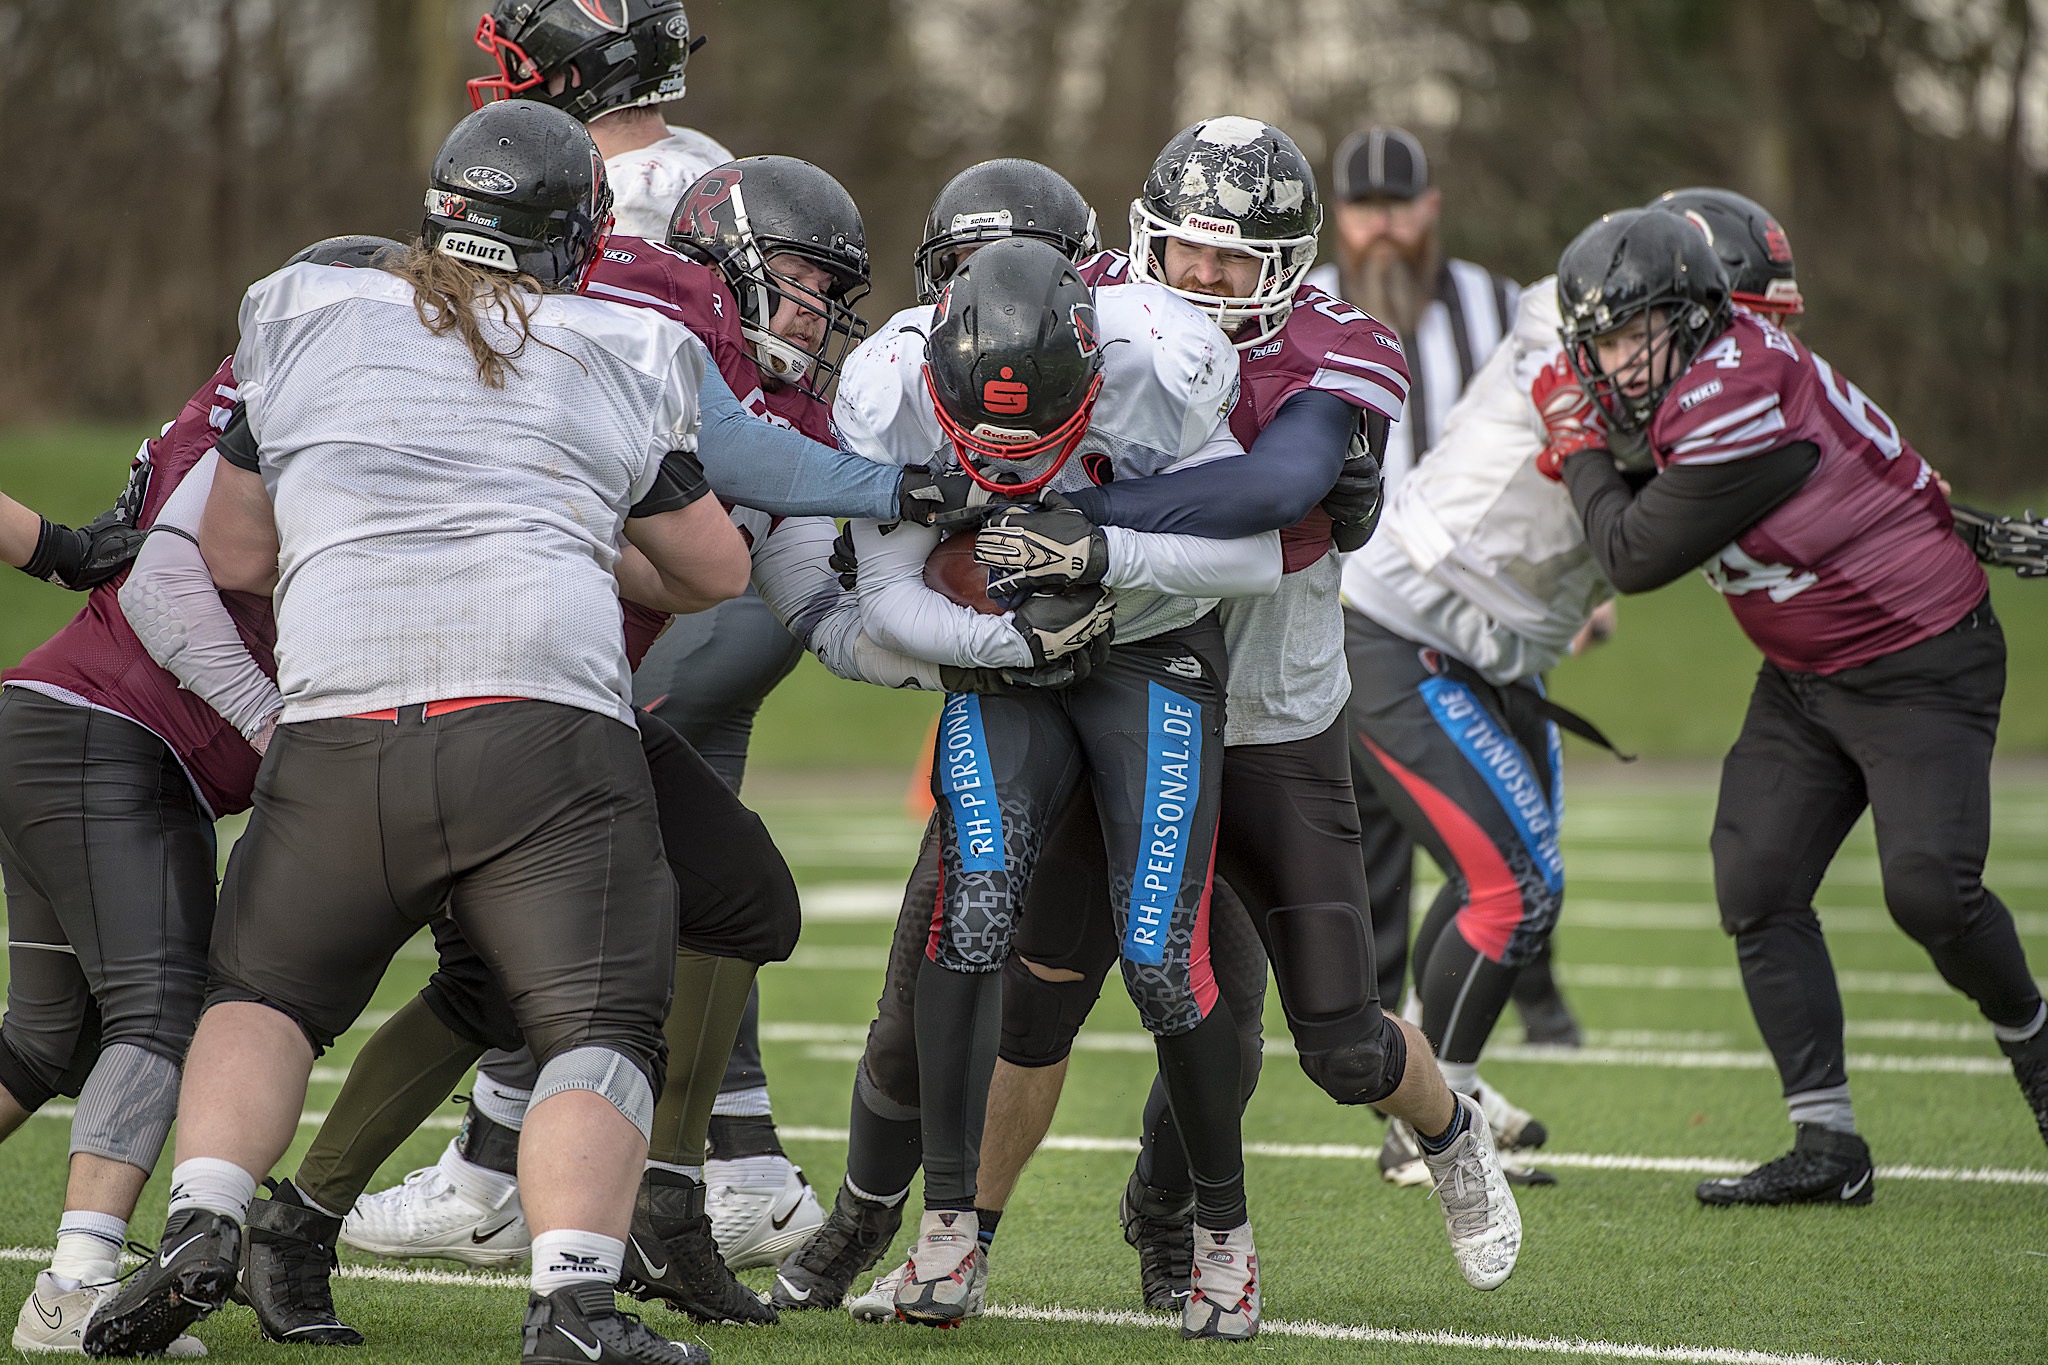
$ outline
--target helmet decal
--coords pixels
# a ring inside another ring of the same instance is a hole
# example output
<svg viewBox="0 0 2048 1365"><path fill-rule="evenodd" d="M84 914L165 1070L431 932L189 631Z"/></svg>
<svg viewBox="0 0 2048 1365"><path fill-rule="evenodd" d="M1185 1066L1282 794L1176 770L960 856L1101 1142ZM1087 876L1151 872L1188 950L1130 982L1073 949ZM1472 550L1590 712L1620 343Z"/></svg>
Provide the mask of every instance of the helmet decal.
<svg viewBox="0 0 2048 1365"><path fill-rule="evenodd" d="M1774 217L1766 220L1764 228L1766 248L1772 263L1790 266L1793 259L1788 237Z"/></svg>
<svg viewBox="0 0 2048 1365"><path fill-rule="evenodd" d="M1078 347L1084 356L1091 356L1100 348L1099 335L1093 304L1076 304L1069 311L1069 320L1076 335Z"/></svg>
<svg viewBox="0 0 2048 1365"><path fill-rule="evenodd" d="M596 23L611 32L623 34L628 30L624 10L624 0L573 0L574 5Z"/></svg>
<svg viewBox="0 0 2048 1365"><path fill-rule="evenodd" d="M990 412L998 415L1011 416L1023 414L1030 406L1030 390L1028 384L1014 379L1014 370L1007 365L999 370L999 378L986 381L982 388L982 404Z"/></svg>
<svg viewBox="0 0 2048 1365"><path fill-rule="evenodd" d="M715 236L723 231L715 212L719 206L733 200L735 190L743 180L743 173L738 166L724 166L707 173L692 186L687 197L677 208L672 231Z"/></svg>

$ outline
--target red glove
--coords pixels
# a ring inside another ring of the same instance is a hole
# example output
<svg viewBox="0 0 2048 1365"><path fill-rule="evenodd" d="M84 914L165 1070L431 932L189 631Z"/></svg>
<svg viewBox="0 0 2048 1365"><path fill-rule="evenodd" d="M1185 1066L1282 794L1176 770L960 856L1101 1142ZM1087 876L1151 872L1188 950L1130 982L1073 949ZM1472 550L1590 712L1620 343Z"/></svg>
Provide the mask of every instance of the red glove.
<svg viewBox="0 0 2048 1365"><path fill-rule="evenodd" d="M1537 471L1553 481L1562 482L1563 460L1582 451L1607 449L1607 438L1600 412L1580 384L1563 351L1541 371L1531 386L1531 398L1546 428L1546 447L1536 458Z"/></svg>

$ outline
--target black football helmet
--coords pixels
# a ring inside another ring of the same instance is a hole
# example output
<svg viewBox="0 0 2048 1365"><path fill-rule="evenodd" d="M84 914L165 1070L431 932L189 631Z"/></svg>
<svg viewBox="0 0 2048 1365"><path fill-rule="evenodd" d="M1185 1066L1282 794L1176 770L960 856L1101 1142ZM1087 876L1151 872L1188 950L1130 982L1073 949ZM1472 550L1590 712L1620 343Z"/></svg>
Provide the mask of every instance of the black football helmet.
<svg viewBox="0 0 2048 1365"><path fill-rule="evenodd" d="M388 254L393 258L404 253L405 249L401 243L386 237L367 235L347 235L327 238L309 245L292 255L285 264L289 266L304 263L361 268L373 267L382 264Z"/></svg>
<svg viewBox="0 0 2048 1365"><path fill-rule="evenodd" d="M743 158L712 169L684 191L671 217L666 243L677 252L719 271L739 302L743 332L765 378L821 394L850 347L866 335L866 324L851 306L869 291L870 269L861 216L853 200L837 180L813 164L792 157L771 155ZM786 294L825 322L825 330L814 352L774 333L769 324ZM770 261L786 252L827 272L832 283L820 294L772 268Z"/></svg>
<svg viewBox="0 0 2048 1365"><path fill-rule="evenodd" d="M1035 492L1051 480L1085 435L1102 382L1102 357L1092 295L1071 262L1049 242L1012 237L984 245L960 267L938 303L939 318L926 344L925 380L941 426L952 441L963 469L979 486L1013 496Z"/></svg>
<svg viewBox="0 0 2048 1365"><path fill-rule="evenodd" d="M967 253L988 242L1014 236L1045 240L1076 263L1100 250L1096 213L1071 183L1051 168L1034 161L1004 157L977 164L955 175L935 197L914 262L916 294L919 303L934 303Z"/></svg>
<svg viewBox="0 0 2048 1365"><path fill-rule="evenodd" d="M1722 188L1705 187L1668 191L1646 206L1681 214L1705 234L1727 272L1733 300L1754 310L1776 316L1803 313L1803 297L1797 283L1792 250L1783 228L1760 204L1740 194Z"/></svg>
<svg viewBox="0 0 2048 1365"><path fill-rule="evenodd" d="M1257 346L1278 332L1291 312L1296 292L1313 264L1323 215L1312 169L1292 139L1280 129L1242 116L1203 119L1175 136L1158 156L1130 213L1132 277L1172 287L1164 268L1164 237L1258 256L1262 272L1251 296L1225 299L1194 291L1173 290L1214 317L1239 350Z"/></svg>
<svg viewBox="0 0 2048 1365"><path fill-rule="evenodd" d="M1727 273L1703 234L1675 213L1631 208L1606 215L1584 230L1562 253L1556 276L1563 325L1560 331L1569 363L1613 430L1630 433L1646 430L1665 394L1706 345L1730 320L1730 294ZM1666 377L1639 395L1628 395L1600 363L1593 340L1612 332L1641 314L1649 319L1643 349L1636 355L1653 359L1668 349L1671 359Z"/></svg>
<svg viewBox="0 0 2048 1365"><path fill-rule="evenodd" d="M611 194L596 146L582 124L563 111L525 99L492 103L464 118L447 137L435 158L422 242L429 249L490 269L531 275L549 289L579 290L600 255L611 221Z"/></svg>
<svg viewBox="0 0 2048 1365"><path fill-rule="evenodd" d="M526 98L552 105L585 122L618 109L682 99L687 59L705 40L692 40L682 0L498 0L481 20L473 41L496 62L499 74L466 82L473 109L497 99ZM566 80L559 93L548 91L549 78L559 74Z"/></svg>

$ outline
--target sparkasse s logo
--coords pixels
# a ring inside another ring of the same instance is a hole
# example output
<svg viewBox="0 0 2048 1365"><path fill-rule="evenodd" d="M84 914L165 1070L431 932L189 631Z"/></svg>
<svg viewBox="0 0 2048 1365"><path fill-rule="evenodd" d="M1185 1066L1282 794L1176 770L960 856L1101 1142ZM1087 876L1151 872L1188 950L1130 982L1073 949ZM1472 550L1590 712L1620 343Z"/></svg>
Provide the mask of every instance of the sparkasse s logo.
<svg viewBox="0 0 2048 1365"><path fill-rule="evenodd" d="M1013 368L1006 366L999 371L1000 377L986 381L983 387L982 406L991 413L1007 416L1021 415L1028 409L1030 399L1029 388L1026 383L1015 380Z"/></svg>

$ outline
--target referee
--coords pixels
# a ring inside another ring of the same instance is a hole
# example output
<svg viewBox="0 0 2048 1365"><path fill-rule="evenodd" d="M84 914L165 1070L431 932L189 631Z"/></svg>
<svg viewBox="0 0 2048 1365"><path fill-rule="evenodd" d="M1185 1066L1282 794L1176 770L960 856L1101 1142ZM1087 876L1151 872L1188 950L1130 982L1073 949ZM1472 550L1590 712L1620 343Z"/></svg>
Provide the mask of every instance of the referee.
<svg viewBox="0 0 2048 1365"><path fill-rule="evenodd" d="M1417 138L1400 127L1376 126L1355 132L1340 145L1333 164L1335 259L1311 272L1308 282L1344 299L1394 330L1402 343L1410 374L1410 393L1402 419L1392 425L1382 466L1385 493L1392 497L1405 473L1435 445L1452 407L1511 326L1521 288L1515 281L1476 263L1444 256L1440 234L1441 191L1431 183L1429 161ZM1381 998L1390 1005L1402 998L1408 955L1413 842L1375 796L1361 746L1354 743L1353 778L1361 813ZM1578 1030L1552 979L1547 949L1517 981L1515 998L1532 1042L1577 1043ZM1371 586L1365 575L1347 567L1343 586L1348 607Z"/></svg>

